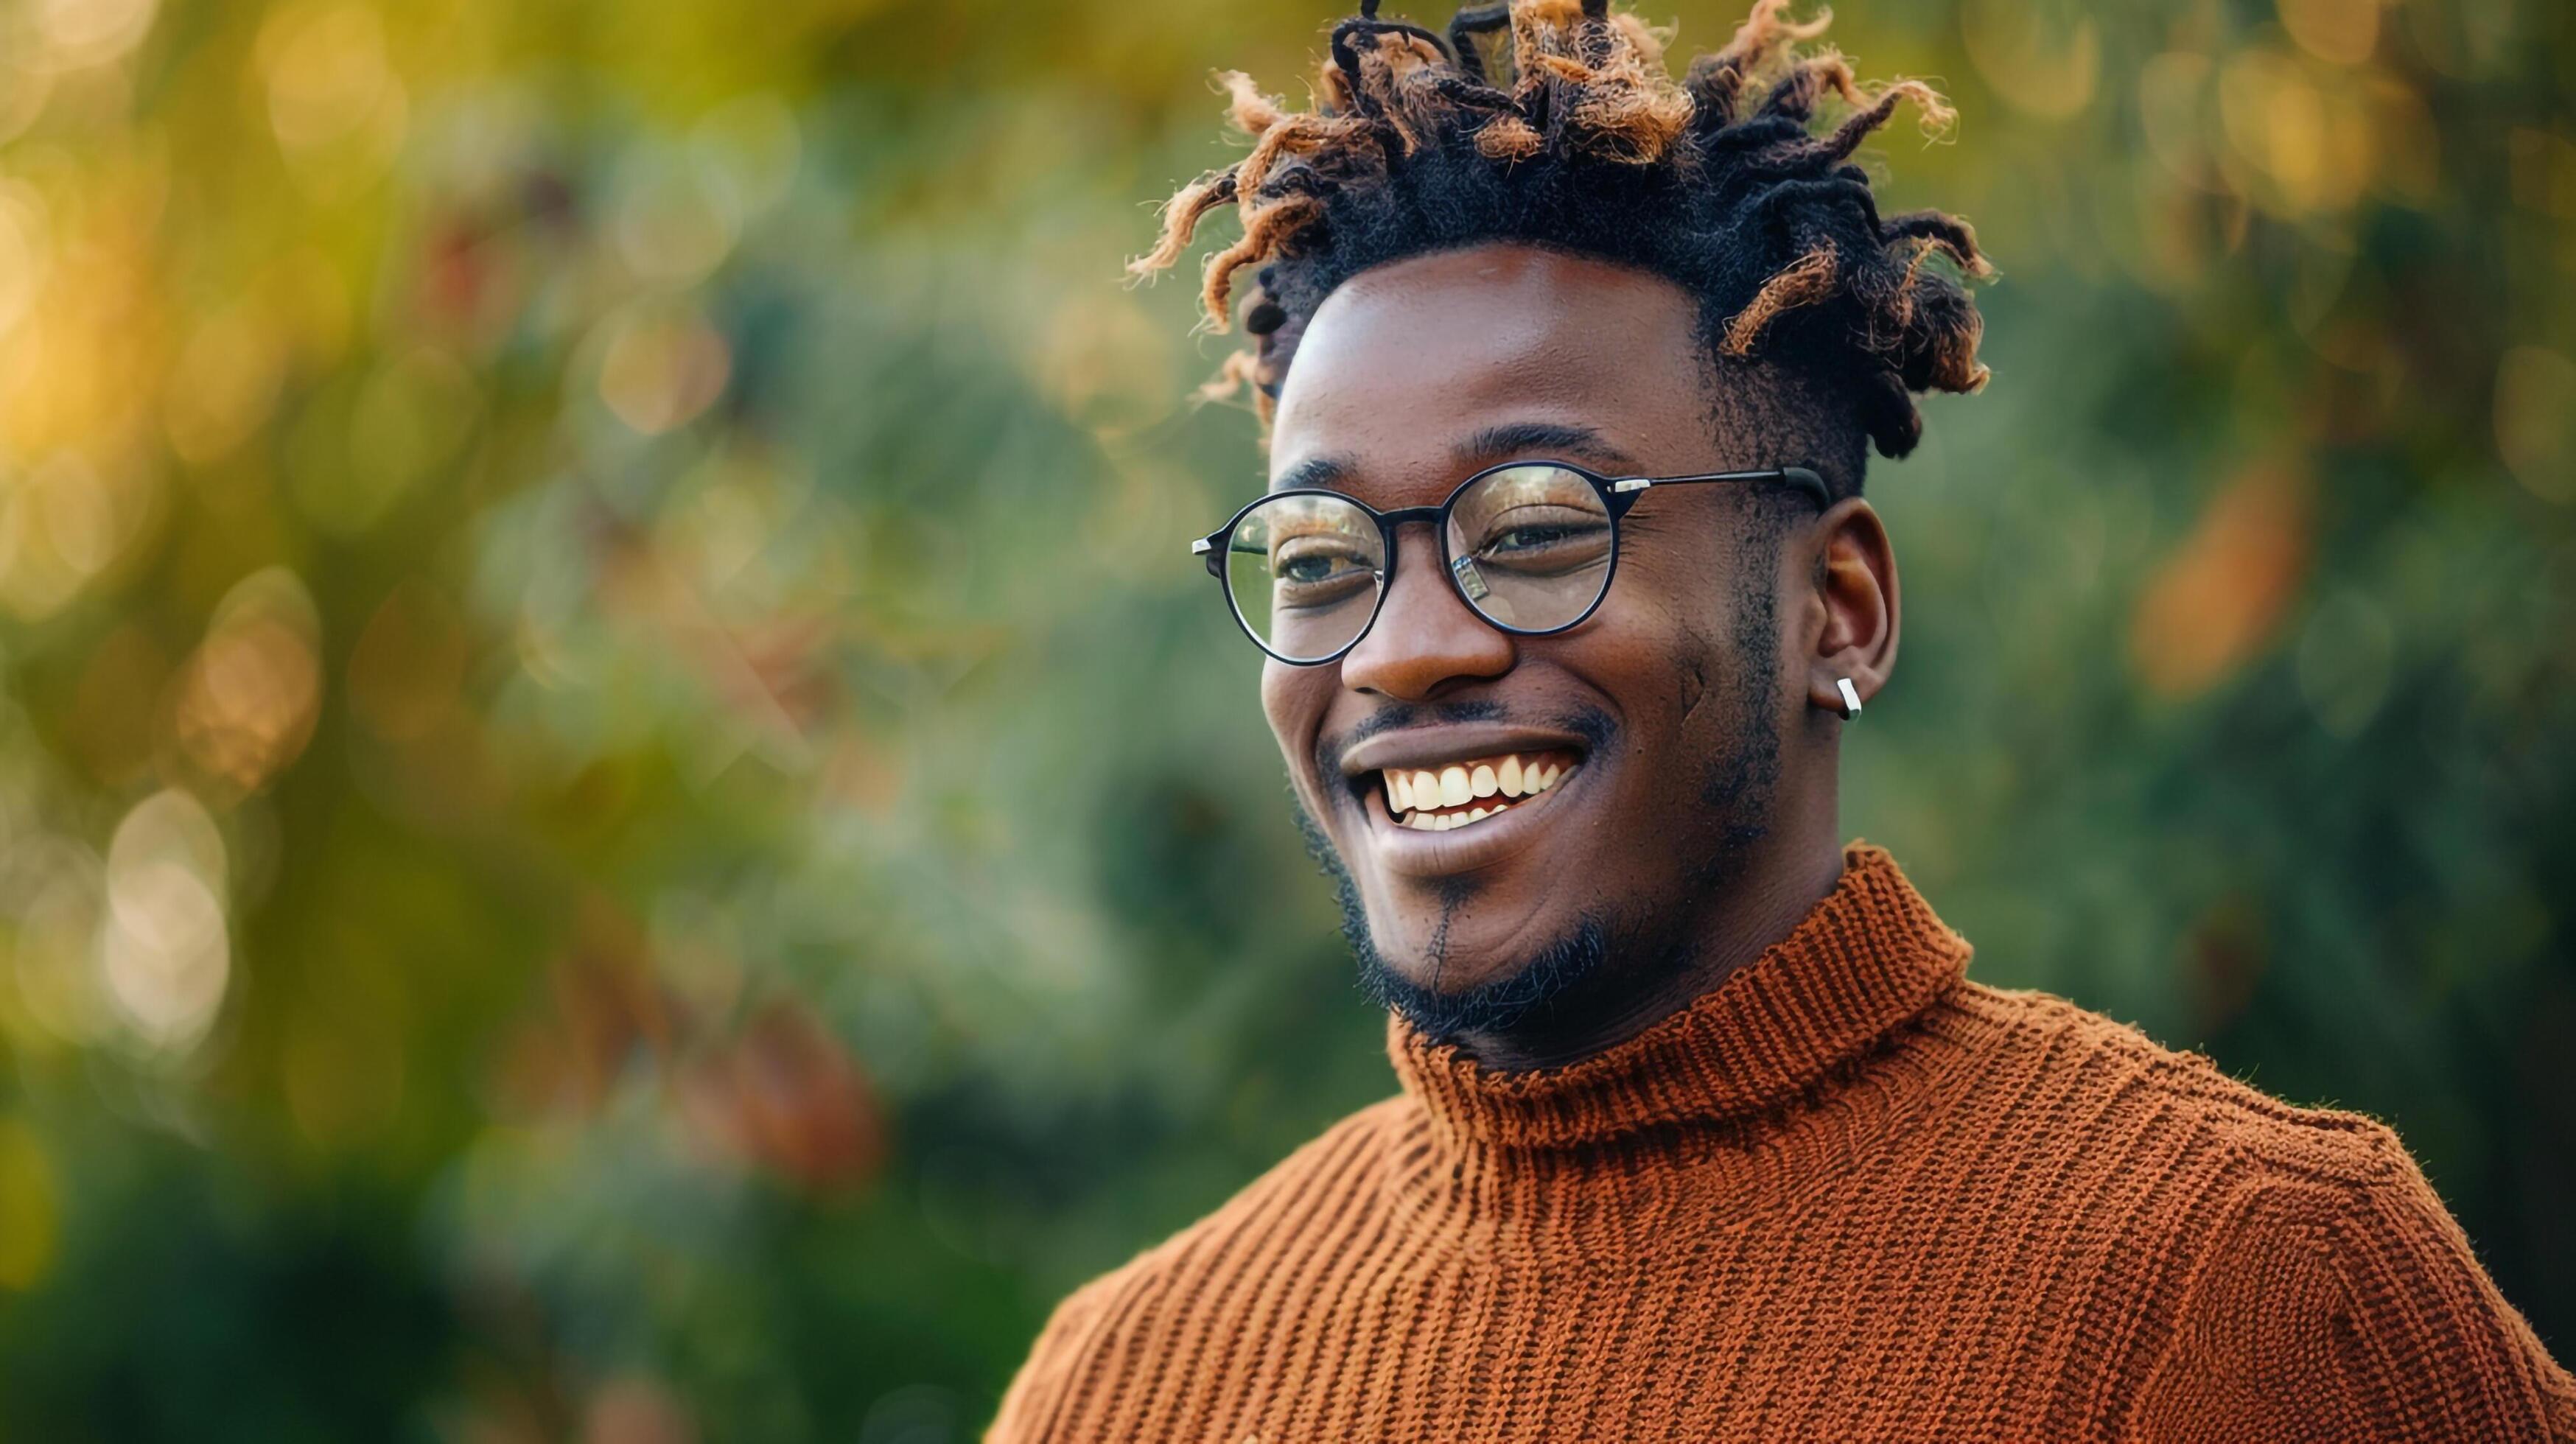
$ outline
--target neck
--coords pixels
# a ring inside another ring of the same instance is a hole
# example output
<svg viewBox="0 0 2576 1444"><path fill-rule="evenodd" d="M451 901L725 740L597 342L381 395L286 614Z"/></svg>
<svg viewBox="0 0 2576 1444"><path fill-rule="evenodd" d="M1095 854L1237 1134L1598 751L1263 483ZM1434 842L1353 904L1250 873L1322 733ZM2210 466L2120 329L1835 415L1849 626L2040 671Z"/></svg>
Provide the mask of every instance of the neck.
<svg viewBox="0 0 2576 1444"><path fill-rule="evenodd" d="M1493 1219L1531 1203L1527 1162L1537 1155L1584 1149L1617 1172L1643 1157L1616 1145L1634 1138L1657 1152L1704 1125L1758 1127L1793 1099L1808 1096L1960 982L1969 947L1940 921L1884 850L1862 844L1844 850L1844 868L1831 891L1778 942L1685 1008L1616 1045L1566 1066L1531 1071L1498 1069L1418 1030L1399 1014L1388 1021L1389 1050L1406 1091L1425 1108L1431 1146L1447 1156L1423 1161L1418 1176L1436 1180L1471 1217ZM1558 1221L1590 1233L1600 1220L1585 1215Z"/></svg>
<svg viewBox="0 0 2576 1444"><path fill-rule="evenodd" d="M1468 1031L1448 1040L1462 1053L1492 1070L1519 1072L1559 1068L1579 1062L1637 1036L1690 1005L1787 936L1835 886L1845 866L1830 810L1820 824L1795 827L1796 843L1775 834L1778 845L1754 848L1746 867L1699 899L1698 917L1682 931L1679 967L1638 969L1641 960L1614 958L1590 997L1536 1010L1509 1028Z"/></svg>

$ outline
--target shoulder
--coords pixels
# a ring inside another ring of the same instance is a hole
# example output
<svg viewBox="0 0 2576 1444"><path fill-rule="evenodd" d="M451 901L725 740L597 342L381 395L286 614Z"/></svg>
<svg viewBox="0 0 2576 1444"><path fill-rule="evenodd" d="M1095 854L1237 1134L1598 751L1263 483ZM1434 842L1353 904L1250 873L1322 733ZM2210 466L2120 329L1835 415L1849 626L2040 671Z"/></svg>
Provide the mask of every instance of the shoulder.
<svg viewBox="0 0 2576 1444"><path fill-rule="evenodd" d="M2394 1184L2413 1172L2413 1164L2389 1127L2361 1113L2288 1103L2225 1073L2207 1056L2162 1045L2139 1029L2055 995L1965 982L1940 1005L1951 1021L1928 1024L1977 1035L1972 1064L1989 1086L2039 1088L2063 1096L2097 1096L2106 1116L2154 1117L2166 1130L2187 1128L2227 1156L2237 1172L2274 1173L2341 1185Z"/></svg>
<svg viewBox="0 0 2576 1444"><path fill-rule="evenodd" d="M2149 1412L2297 1417L2319 1438L2576 1440L2576 1386L2488 1275L2463 1232L2392 1131L2366 1119L2245 1174L2221 1195L2211 1230L2188 1258L2186 1280L2142 1400Z"/></svg>
<svg viewBox="0 0 2576 1444"><path fill-rule="evenodd" d="M1214 1210L1126 1263L1082 1285L1057 1306L1008 1390L988 1441L1039 1437L1068 1401L1114 1389L1131 1366L1170 1352L1152 1345L1179 1317L1192 1312L1226 1281L1333 1214L1376 1197L1389 1146L1418 1121L1419 1107L1400 1095L1360 1109L1288 1155Z"/></svg>
<svg viewBox="0 0 2576 1444"><path fill-rule="evenodd" d="M2362 1113L2289 1104L2222 1072L2208 1057L2161 1046L2140 1031L2051 995L1963 985L1948 1003L1952 1027L1977 1034L1980 1084L2076 1103L2061 1109L2127 1159L2154 1160L2175 1203L2136 1247L2163 1260L2144 1336L2155 1340L2139 1399L2138 1432L2157 1437L2228 1433L2299 1438L2576 1439L2576 1388L2485 1272L2466 1237L2393 1129Z"/></svg>
<svg viewBox="0 0 2576 1444"><path fill-rule="evenodd" d="M2152 1234L2132 1239L2137 1256L2160 1261L2136 1299L2148 1312L2142 1336L2154 1341L2135 1422L2143 1436L2264 1436L2272 1419L2283 1438L2576 1439L2576 1387L2487 1275L2466 1237L2394 1130L2363 1113L2287 1103L2223 1072L2207 1056L2164 1047L2139 1030L2052 995L1963 983L1923 1025L1963 1041L1967 1099L2054 1119L2036 1147L2107 1154L2159 1173Z"/></svg>
<svg viewBox="0 0 2576 1444"><path fill-rule="evenodd" d="M1994 1036L1975 1060L1981 1086L2042 1097L2089 1127L2055 1130L2056 1146L2117 1139L2131 1157L2156 1159L2194 1205L2167 1213L2177 1251L2221 1258L2246 1252L2249 1239L2282 1245L2285 1231L2344 1270L2375 1260L2392 1269L2433 1252L2475 1263L2465 1238L2398 1134L2382 1121L2358 1112L2288 1103L2222 1071L2209 1057L2160 1045L2138 1029L2049 994L1969 985L1948 1005L1978 1019Z"/></svg>

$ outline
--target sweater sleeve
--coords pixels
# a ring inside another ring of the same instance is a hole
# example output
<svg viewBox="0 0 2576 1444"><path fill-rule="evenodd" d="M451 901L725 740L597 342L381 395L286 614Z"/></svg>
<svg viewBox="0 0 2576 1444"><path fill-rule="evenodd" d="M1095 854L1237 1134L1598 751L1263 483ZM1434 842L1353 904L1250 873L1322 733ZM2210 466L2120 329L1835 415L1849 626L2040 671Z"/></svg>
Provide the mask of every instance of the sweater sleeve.
<svg viewBox="0 0 2576 1444"><path fill-rule="evenodd" d="M2576 1441L2576 1387L2478 1263L2464 1234L2392 1132L2372 1124L2356 1140L2369 1158L2352 1176L2272 1178L2245 1191L2187 1286L2176 1325L2141 1395L2137 1436L2157 1440Z"/></svg>

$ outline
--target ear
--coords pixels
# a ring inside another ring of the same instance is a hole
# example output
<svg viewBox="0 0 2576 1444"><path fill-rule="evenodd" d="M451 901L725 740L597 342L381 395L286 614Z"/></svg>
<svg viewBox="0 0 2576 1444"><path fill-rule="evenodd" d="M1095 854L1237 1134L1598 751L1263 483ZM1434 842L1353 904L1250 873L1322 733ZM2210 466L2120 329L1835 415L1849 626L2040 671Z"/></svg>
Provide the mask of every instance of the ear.
<svg viewBox="0 0 2576 1444"><path fill-rule="evenodd" d="M1875 697L1891 674L1897 653L1900 628L1898 573L1888 536L1872 506L1854 496L1833 505L1817 523L1822 545L1814 560L1815 607L1811 608L1807 693L1811 706L1839 717L1845 709L1838 682L1847 677L1864 703Z"/></svg>

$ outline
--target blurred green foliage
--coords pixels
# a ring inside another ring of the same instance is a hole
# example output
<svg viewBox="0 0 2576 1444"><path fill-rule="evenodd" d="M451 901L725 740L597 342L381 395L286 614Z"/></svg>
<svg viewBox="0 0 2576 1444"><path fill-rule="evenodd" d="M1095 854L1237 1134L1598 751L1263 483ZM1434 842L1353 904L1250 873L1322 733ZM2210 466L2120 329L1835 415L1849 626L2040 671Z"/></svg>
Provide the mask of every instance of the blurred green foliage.
<svg viewBox="0 0 2576 1444"><path fill-rule="evenodd" d="M1212 67L1298 95L1329 15L1298 4L621 0L0 0L0 1435L21 1440L930 1441L970 1438L1055 1297L1206 1209L1328 1120L1392 1087L1254 704L1255 663L1180 546L1259 484L1250 419L1186 400L1227 342L1192 340L1188 287L1121 288L1155 197L1220 158ZM1922 453L1874 478L1910 583L1905 666L1849 746L1847 829L1891 845L2001 983L2061 990L2281 1093L2393 1119L2558 1355L2576 1354L2576 650L2576 13L2559 0L1884 0L1836 22L1864 75L1936 75L1965 114L1955 144L1882 146L1889 202L1965 212L1997 258L1984 396L1933 402ZM1679 44L1713 44L1739 16L1693 0Z"/></svg>

